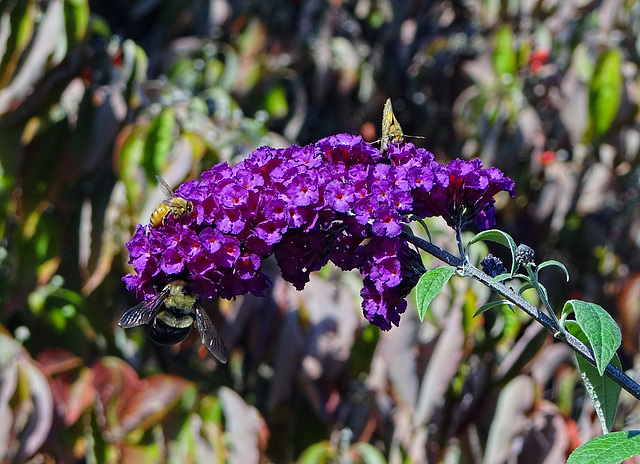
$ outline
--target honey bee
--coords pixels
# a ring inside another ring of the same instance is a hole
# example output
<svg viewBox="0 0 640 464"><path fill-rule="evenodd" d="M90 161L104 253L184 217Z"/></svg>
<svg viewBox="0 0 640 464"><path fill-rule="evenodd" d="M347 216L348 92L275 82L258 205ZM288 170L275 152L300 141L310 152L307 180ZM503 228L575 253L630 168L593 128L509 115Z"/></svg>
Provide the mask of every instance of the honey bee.
<svg viewBox="0 0 640 464"><path fill-rule="evenodd" d="M382 126L382 132L380 142L380 151L385 152L389 143L398 143L404 141L404 133L393 111L391 100L391 98L388 98L385 103L383 111Z"/></svg>
<svg viewBox="0 0 640 464"><path fill-rule="evenodd" d="M184 215L190 215L193 211L193 204L192 202L178 196L175 196L173 191L167 183L160 176L156 176L163 194L168 198L155 208L150 217L150 223L152 227L158 227L164 224L167 216L171 213L177 218Z"/></svg>
<svg viewBox="0 0 640 464"><path fill-rule="evenodd" d="M226 363L228 359L228 353L223 341L212 322L205 312L199 301L199 296L192 291L187 281L175 280L170 282L158 293L127 310L122 316L118 324L122 328L129 328L151 323L149 335L154 342L164 345L171 345L184 340L188 335L194 322L201 337L202 342L213 355L222 363Z"/></svg>

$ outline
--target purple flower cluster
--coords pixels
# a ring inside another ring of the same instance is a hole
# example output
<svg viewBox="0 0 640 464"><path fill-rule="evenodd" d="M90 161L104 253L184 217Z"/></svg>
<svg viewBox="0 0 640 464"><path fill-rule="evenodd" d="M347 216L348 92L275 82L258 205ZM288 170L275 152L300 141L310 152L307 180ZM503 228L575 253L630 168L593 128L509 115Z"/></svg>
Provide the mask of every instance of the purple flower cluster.
<svg viewBox="0 0 640 464"><path fill-rule="evenodd" d="M202 298L231 298L244 293L262 295L267 286L267 278L261 272L262 261L270 255L275 257L284 278L301 290L309 280L309 275L331 261L344 270L359 269L364 278L362 293L364 317L384 330L399 323L400 314L406 309L406 297L424 271L419 254L410 248L400 235L410 215L425 217L440 215L454 228L475 221L481 229L493 226L494 196L501 189L513 193L513 182L496 169L483 170L481 162L455 160L445 167L436 162L432 154L411 144L390 145L385 156L359 137L340 133L304 147L292 146L284 149L260 148L234 167L222 163L203 173L201 181L190 181L180 186L175 194L193 203L194 214L175 217L169 213L164 224L157 228L139 225L132 239L127 245L134 272L123 277L128 289L143 297L153 295L154 288L174 279L187 279Z"/></svg>

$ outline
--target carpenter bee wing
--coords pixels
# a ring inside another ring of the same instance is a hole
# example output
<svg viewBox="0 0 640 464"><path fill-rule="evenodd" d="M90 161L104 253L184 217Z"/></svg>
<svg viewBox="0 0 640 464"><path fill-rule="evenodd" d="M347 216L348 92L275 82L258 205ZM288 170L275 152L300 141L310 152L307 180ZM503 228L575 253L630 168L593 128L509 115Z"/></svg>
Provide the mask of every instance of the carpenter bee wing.
<svg viewBox="0 0 640 464"><path fill-rule="evenodd" d="M202 342L213 355L221 362L226 364L228 357L227 349L223 341L212 322L205 312L201 305L196 304L195 325L201 337Z"/></svg>
<svg viewBox="0 0 640 464"><path fill-rule="evenodd" d="M121 328L130 328L149 323L159 312L167 293L163 291L144 301L132 307L123 314L118 324Z"/></svg>
<svg viewBox="0 0 640 464"><path fill-rule="evenodd" d="M164 179L158 175L156 175L156 178L160 186L160 188L163 194L164 195L169 199L173 197L174 196L174 192Z"/></svg>

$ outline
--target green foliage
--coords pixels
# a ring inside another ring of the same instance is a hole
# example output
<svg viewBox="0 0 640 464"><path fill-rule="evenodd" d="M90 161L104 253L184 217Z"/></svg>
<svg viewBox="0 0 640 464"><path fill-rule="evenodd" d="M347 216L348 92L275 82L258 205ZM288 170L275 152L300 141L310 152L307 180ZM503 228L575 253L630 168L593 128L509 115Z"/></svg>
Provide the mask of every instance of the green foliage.
<svg viewBox="0 0 640 464"><path fill-rule="evenodd" d="M450 266L444 266L429 270L422 275L416 287L416 300L419 318L423 321L430 304L433 300L444 288L453 274L455 273L456 269Z"/></svg>
<svg viewBox="0 0 640 464"><path fill-rule="evenodd" d="M589 346L593 349L598 371L601 376L602 376L607 365L611 360L620 346L622 338L620 329L611 316L600 306L596 304L577 300L570 300L565 305L563 309L563 314L575 313L576 321L580 328L587 338Z"/></svg>
<svg viewBox="0 0 640 464"><path fill-rule="evenodd" d="M616 464L626 459L640 454L640 431L634 430L626 430L612 433L596 437L573 451L567 460L567 464Z"/></svg>
<svg viewBox="0 0 640 464"><path fill-rule="evenodd" d="M602 374L602 373L583 358L577 355L576 358L581 375L599 418L604 433L609 433L613 426L615 420L621 388L617 383ZM567 324L568 331L585 343L588 343L588 337L577 322L572 321L568 321ZM611 361L615 367L621 368L621 364L616 354Z"/></svg>
<svg viewBox="0 0 640 464"><path fill-rule="evenodd" d="M508 25L503 25L497 32L495 36L495 41L493 57L493 64L499 79L504 80L505 76L509 76L511 81L517 72L517 58L516 51L514 48L514 33Z"/></svg>
<svg viewBox="0 0 640 464"><path fill-rule="evenodd" d="M596 66L595 71L589 84L589 133L594 137L602 136L610 127L618 112L622 96L623 79L621 54L619 50L614 49L605 51L599 59Z"/></svg>

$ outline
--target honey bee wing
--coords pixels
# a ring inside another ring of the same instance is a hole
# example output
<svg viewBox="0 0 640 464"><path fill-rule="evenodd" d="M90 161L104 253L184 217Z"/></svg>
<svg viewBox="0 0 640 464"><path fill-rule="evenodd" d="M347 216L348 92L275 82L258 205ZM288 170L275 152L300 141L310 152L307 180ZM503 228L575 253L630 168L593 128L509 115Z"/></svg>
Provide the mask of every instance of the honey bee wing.
<svg viewBox="0 0 640 464"><path fill-rule="evenodd" d="M213 355L222 363L226 364L228 357L227 349L223 341L212 322L199 304L196 306L195 323L196 327L201 337L202 342Z"/></svg>
<svg viewBox="0 0 640 464"><path fill-rule="evenodd" d="M158 175L156 175L156 178L159 184L161 190L163 194L164 195L169 199L173 197L174 196L174 192L164 179Z"/></svg>
<svg viewBox="0 0 640 464"><path fill-rule="evenodd" d="M159 312L166 296L166 292L161 292L146 300L132 307L123 314L118 324L121 328L130 328L149 323Z"/></svg>
<svg viewBox="0 0 640 464"><path fill-rule="evenodd" d="M179 208L180 206L180 205L171 199L166 199L162 201L164 204L172 208Z"/></svg>

